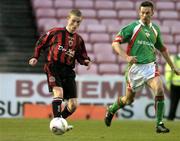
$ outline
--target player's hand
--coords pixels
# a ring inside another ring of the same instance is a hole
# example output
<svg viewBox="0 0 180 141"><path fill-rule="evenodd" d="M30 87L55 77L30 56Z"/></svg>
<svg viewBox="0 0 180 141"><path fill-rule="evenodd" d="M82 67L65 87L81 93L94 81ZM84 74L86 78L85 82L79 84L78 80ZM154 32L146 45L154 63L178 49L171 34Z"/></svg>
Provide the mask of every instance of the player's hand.
<svg viewBox="0 0 180 141"><path fill-rule="evenodd" d="M84 60L84 61L87 65L87 70L89 70L91 66L92 62L89 60Z"/></svg>
<svg viewBox="0 0 180 141"><path fill-rule="evenodd" d="M38 60L35 58L31 58L29 61L29 65L34 66L37 64Z"/></svg>
<svg viewBox="0 0 180 141"><path fill-rule="evenodd" d="M176 75L180 75L180 69L176 68L173 68L172 70Z"/></svg>
<svg viewBox="0 0 180 141"><path fill-rule="evenodd" d="M132 63L132 64L137 62L137 60L136 56L129 56L126 58L127 62Z"/></svg>

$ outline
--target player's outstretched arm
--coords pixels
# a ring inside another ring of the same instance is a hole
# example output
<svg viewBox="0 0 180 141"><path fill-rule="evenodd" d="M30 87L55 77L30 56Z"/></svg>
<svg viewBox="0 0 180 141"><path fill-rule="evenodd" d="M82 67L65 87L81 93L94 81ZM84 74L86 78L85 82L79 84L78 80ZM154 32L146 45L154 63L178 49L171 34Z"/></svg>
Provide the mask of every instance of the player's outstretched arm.
<svg viewBox="0 0 180 141"><path fill-rule="evenodd" d="M167 62L171 68L171 69L176 75L180 75L180 69L177 68L172 61L167 50L163 51L161 53L164 58Z"/></svg>

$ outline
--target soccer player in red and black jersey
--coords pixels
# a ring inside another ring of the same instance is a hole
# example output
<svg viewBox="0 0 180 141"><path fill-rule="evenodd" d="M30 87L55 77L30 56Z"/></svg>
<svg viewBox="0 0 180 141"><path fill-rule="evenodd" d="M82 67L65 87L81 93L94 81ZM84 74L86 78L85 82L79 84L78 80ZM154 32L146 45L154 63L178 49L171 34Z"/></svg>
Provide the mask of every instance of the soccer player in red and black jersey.
<svg viewBox="0 0 180 141"><path fill-rule="evenodd" d="M46 62L44 66L44 70L47 75L47 79L49 91L53 93L52 109L54 117L61 117L66 118L72 114L76 110L77 106L77 96L76 91L75 74L74 70L76 60L82 65L87 66L87 69L90 69L91 63L90 59L87 54L84 42L81 36L76 33L76 31L80 24L82 20L82 15L81 11L77 9L72 9L69 13L67 18L68 20L66 27L62 28L54 28L50 30L46 33L40 37L36 44L34 53L33 57L29 60L29 64L32 66L36 65L41 52L43 51L45 56L45 60ZM67 99L67 103L64 109L61 112L61 104L63 99Z"/></svg>

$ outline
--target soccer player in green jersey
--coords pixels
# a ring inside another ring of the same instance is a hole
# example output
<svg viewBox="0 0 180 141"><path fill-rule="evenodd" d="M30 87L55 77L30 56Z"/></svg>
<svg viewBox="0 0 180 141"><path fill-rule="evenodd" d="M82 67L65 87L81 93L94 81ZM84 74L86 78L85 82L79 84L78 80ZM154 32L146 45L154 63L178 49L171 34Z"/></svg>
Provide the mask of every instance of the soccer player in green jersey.
<svg viewBox="0 0 180 141"><path fill-rule="evenodd" d="M123 58L128 62L128 67L126 73L126 89L125 96L118 97L117 101L110 105L107 111L105 118L105 122L106 126L110 126L114 114L121 108L132 103L134 99L136 92L141 89L143 85L146 85L152 90L155 102L156 122L156 133L168 133L170 130L164 126L163 122L164 108L164 99L163 84L157 67L156 60L156 50L158 50L162 55L176 75L180 75L180 72L172 62L170 58L167 50L162 41L161 35L159 27L155 24L151 22L151 18L154 13L154 6L152 2L148 1L145 1L140 4L139 11L139 20L132 23L123 28L117 35L114 40L112 46L116 53ZM121 43L128 43L127 52L124 51L120 46Z"/></svg>

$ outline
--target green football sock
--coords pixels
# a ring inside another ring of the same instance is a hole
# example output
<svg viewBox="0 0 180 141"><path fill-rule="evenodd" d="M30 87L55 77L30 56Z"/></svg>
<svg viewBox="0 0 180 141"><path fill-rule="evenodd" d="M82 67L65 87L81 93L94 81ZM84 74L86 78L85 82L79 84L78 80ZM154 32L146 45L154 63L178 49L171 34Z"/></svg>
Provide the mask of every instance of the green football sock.
<svg viewBox="0 0 180 141"><path fill-rule="evenodd" d="M109 112L113 113L114 115L117 111L117 110L123 107L124 107L124 105L121 100L121 99L120 97L117 101L112 104L109 108ZM119 101L118 102L118 100L119 100Z"/></svg>
<svg viewBox="0 0 180 141"><path fill-rule="evenodd" d="M157 121L157 125L161 123L163 118L164 112L164 100L160 100L162 101L157 101L156 106L156 115Z"/></svg>

